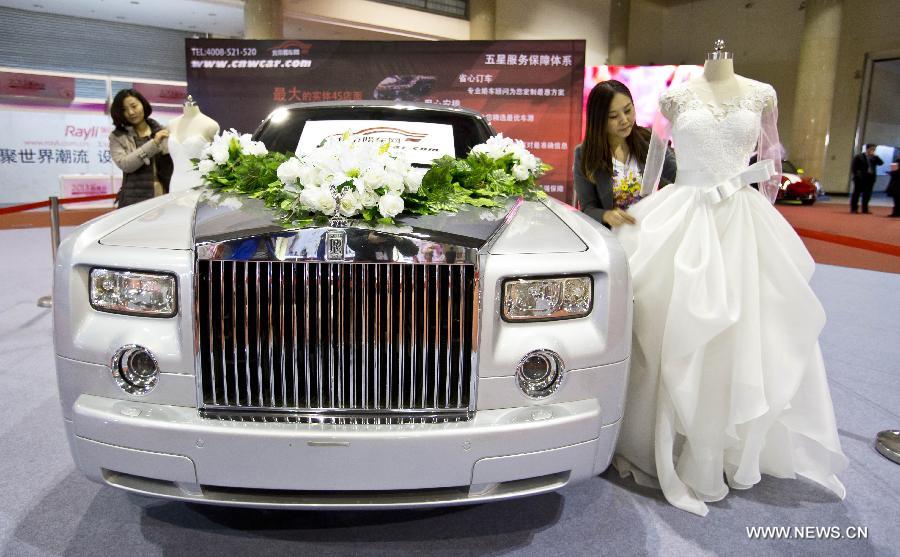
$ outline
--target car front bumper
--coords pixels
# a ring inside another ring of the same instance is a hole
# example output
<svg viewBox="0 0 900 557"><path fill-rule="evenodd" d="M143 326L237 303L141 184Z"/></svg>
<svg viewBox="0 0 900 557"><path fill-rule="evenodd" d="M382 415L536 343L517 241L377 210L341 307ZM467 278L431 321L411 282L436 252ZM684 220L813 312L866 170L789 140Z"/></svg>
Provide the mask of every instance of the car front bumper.
<svg viewBox="0 0 900 557"><path fill-rule="evenodd" d="M474 503L548 492L599 473L609 465L618 432L619 421L601 427L601 406L596 398L528 407L478 411L470 421L444 423L356 424L265 423L202 418L195 408L124 400L82 393L74 402L66 427L77 466L93 480L133 492L171 499L225 505L272 508L319 508L342 509L419 507Z"/></svg>

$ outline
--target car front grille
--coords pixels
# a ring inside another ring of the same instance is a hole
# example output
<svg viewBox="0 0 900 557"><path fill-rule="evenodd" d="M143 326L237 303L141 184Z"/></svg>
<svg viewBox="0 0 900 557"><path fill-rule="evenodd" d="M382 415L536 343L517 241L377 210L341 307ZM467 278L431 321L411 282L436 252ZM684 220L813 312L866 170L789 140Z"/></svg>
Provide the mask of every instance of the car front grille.
<svg viewBox="0 0 900 557"><path fill-rule="evenodd" d="M196 303L198 382L201 410L208 412L276 412L342 416L401 415L467 415L473 398L472 355L477 306L475 266L467 264L342 263L197 260Z"/></svg>

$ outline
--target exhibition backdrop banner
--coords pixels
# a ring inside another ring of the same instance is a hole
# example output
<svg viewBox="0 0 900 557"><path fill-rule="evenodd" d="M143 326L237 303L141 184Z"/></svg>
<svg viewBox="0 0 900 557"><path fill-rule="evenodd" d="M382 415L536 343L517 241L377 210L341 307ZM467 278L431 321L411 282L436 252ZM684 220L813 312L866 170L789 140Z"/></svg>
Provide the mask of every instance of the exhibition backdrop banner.
<svg viewBox="0 0 900 557"><path fill-rule="evenodd" d="M590 92L597 83L613 79L620 81L628 87L633 97L636 115L636 121L640 126L650 127L658 111L658 99L667 88L687 81L702 74L704 67L695 65L666 65L644 66L603 65L585 68L584 90L583 95L585 109L582 114L586 115L586 104Z"/></svg>
<svg viewBox="0 0 900 557"><path fill-rule="evenodd" d="M103 101L76 103L64 108L10 104L0 104L0 130L4 131L0 139L0 205L19 204L45 200L50 196L86 196L98 191L98 186L74 186L77 175L87 175L96 183L97 175L107 175L108 192L114 191L116 180L121 180L121 172L110 158L108 136L113 127ZM176 113L160 107L153 111L152 117L164 124ZM73 188L66 186L71 181Z"/></svg>
<svg viewBox="0 0 900 557"><path fill-rule="evenodd" d="M500 133L524 141L529 150L555 168L539 181L550 194L571 204L573 200L572 160L575 147L580 141L585 42L581 40L565 41L376 41L271 41L208 39L186 39L187 87L204 112L219 122L222 129L234 128L243 133L252 132L269 112L281 106L301 102L380 99L413 101L474 109L485 115Z"/></svg>

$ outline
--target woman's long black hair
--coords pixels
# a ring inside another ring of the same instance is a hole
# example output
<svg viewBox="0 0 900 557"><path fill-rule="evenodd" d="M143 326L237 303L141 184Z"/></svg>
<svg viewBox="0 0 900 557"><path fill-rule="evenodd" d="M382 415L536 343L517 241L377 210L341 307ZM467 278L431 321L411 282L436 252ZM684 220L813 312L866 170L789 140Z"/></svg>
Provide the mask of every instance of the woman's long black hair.
<svg viewBox="0 0 900 557"><path fill-rule="evenodd" d="M138 91L134 89L123 89L118 92L111 103L110 112L114 125L117 130L124 131L130 124L124 114L124 102L127 97L134 97L142 104L144 112L144 119L147 120L152 112L152 107L145 97Z"/></svg>
<svg viewBox="0 0 900 557"><path fill-rule="evenodd" d="M633 101L633 97L628 87L618 80L609 80L598 83L592 90L588 97L587 108L586 129L582 148L581 169L585 177L593 183L596 170L603 170L611 175L613 171L612 154L609 144L607 129L607 125L611 101L616 94L623 94ZM649 144L650 130L636 125L625 141L632 156L643 164L646 160Z"/></svg>

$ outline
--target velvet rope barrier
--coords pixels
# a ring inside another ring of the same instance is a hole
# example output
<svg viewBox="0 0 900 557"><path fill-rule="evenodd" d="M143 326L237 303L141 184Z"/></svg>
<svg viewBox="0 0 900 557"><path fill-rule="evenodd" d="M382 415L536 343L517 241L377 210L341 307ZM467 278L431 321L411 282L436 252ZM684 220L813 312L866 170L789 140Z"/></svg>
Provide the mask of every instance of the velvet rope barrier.
<svg viewBox="0 0 900 557"><path fill-rule="evenodd" d="M50 200L44 201L31 203L0 208L0 215L8 214L26 211L51 206ZM104 194L102 195L97 195L81 197L59 198L58 201L61 204L69 204L108 199L113 199L117 196L114 194Z"/></svg>

